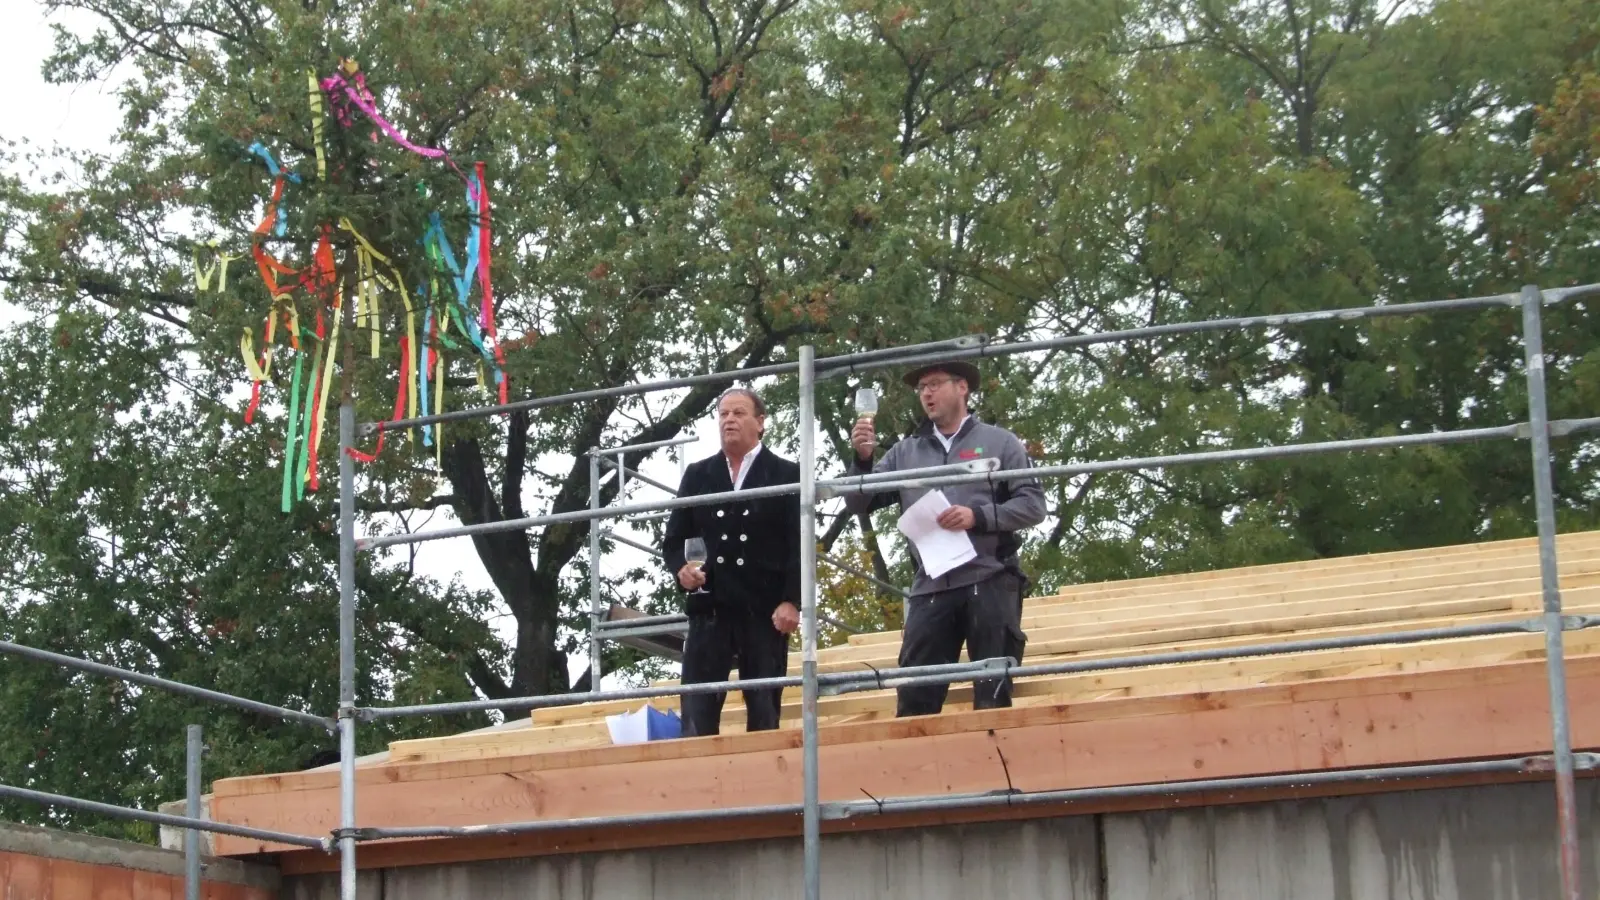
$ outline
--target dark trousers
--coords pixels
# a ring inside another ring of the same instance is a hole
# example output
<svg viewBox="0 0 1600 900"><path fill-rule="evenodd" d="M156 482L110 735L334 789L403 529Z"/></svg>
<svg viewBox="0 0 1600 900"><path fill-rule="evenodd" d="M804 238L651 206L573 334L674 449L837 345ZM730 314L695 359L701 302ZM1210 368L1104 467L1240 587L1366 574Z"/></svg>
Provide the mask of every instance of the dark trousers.
<svg viewBox="0 0 1600 900"><path fill-rule="evenodd" d="M727 681L737 658L740 680L783 676L787 669L788 637L773 627L770 616L741 610L720 610L713 613L690 615L682 666L682 684ZM682 695L681 702L684 737L718 734L726 692ZM747 707L747 731L770 730L778 728L782 689L742 691Z"/></svg>
<svg viewBox="0 0 1600 900"><path fill-rule="evenodd" d="M1006 656L1021 661L1026 638L1020 627L1023 580L1007 571L976 584L909 598L899 665L903 667L958 663L962 642L966 642L969 659L976 660ZM899 687L897 717L940 713L948 692L948 684ZM1011 679L1003 678L975 682L974 708L981 709L1011 706Z"/></svg>

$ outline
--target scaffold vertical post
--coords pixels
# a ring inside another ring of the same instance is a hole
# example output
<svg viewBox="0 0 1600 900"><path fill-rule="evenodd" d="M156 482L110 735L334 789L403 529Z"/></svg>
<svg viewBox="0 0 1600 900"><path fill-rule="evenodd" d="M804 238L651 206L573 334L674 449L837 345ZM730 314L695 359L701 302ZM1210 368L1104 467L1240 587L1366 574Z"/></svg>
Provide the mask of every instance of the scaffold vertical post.
<svg viewBox="0 0 1600 900"><path fill-rule="evenodd" d="M1580 868L1574 772L1564 656L1562 607L1555 543L1556 529L1542 331L1542 293L1537 286L1525 286L1521 291L1533 477L1542 590L1543 619L1552 729L1559 840L1559 859L1563 900L1580 900Z"/></svg>
<svg viewBox="0 0 1600 900"><path fill-rule="evenodd" d="M202 777L203 733L201 725L188 725L186 731L186 816L192 819L202 819ZM201 833L190 827L184 835L185 871L185 900L200 900L202 892Z"/></svg>
<svg viewBox="0 0 1600 900"><path fill-rule="evenodd" d="M798 423L800 443L800 559L802 615L801 628L802 657L804 897L808 900L820 900L820 839L817 652L818 628L816 576L817 558L815 515L816 488L814 348L808 345L799 349L799 400Z"/></svg>
<svg viewBox="0 0 1600 900"><path fill-rule="evenodd" d="M356 617L354 584L356 543L355 530L354 461L349 452L353 445L355 417L353 402L347 389L340 406L338 460L340 484L339 511L339 703L340 775L340 825L343 830L339 839L341 900L356 900L356 841L350 830L355 827L355 774L356 680L355 629Z"/></svg>
<svg viewBox="0 0 1600 900"><path fill-rule="evenodd" d="M601 691L602 664L601 609L601 530L604 523L596 517L589 524L590 654L590 691ZM589 501L591 510L597 511L600 507L600 452L598 447L593 447L590 452L589 467L590 490Z"/></svg>

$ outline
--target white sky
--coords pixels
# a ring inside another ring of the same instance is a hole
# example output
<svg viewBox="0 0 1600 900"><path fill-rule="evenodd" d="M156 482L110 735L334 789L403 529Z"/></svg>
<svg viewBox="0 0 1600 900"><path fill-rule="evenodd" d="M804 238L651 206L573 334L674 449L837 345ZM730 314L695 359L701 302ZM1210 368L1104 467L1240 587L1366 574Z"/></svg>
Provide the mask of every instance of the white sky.
<svg viewBox="0 0 1600 900"><path fill-rule="evenodd" d="M0 81L7 89L0 92L0 135L11 141L25 136L35 144L58 144L81 149L105 149L114 123L120 118L115 96L100 85L64 87L47 84L41 76L41 65L54 43L49 21L77 28L90 24L93 17L58 15L47 22L42 5L32 0L0 0L0 8L8 35L6 53L0 56Z"/></svg>

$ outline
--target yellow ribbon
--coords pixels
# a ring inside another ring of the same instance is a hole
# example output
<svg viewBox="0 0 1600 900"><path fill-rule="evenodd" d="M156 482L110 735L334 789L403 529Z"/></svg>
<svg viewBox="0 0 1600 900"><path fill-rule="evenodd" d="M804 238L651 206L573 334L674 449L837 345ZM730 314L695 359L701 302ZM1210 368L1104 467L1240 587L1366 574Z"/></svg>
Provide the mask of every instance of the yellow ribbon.
<svg viewBox="0 0 1600 900"><path fill-rule="evenodd" d="M316 432L312 430L316 419L310 406L317 394L308 386L305 397L308 405L302 414L307 423L303 437L306 463L301 472L302 483L310 483L310 468L309 461L315 456L315 446ZM310 370L310 378L315 379L322 362L326 347L324 343L319 343L314 352ZM331 352L325 355L333 356Z"/></svg>
<svg viewBox="0 0 1600 900"><path fill-rule="evenodd" d="M308 96L311 109L318 181L326 181L326 163L323 145L324 139L322 92L315 73L308 68Z"/></svg>
<svg viewBox="0 0 1600 900"><path fill-rule="evenodd" d="M438 414L443 412L445 385L445 356L442 350L438 354L434 384L435 388L435 401L432 412ZM437 423L433 426L436 455L436 466L442 470L442 448L444 444L442 434L442 423Z"/></svg>
<svg viewBox="0 0 1600 900"><path fill-rule="evenodd" d="M252 382L265 382L268 378L268 371L270 367L271 351L270 343L265 347L264 356L267 361L268 369L264 369L261 364L257 363L255 351L253 345L253 333L251 328L244 327L240 341L240 350Z"/></svg>
<svg viewBox="0 0 1600 900"><path fill-rule="evenodd" d="M379 355L379 340L380 318L378 282L371 254L358 245L357 254L358 258L359 280L357 307L358 318L370 332L370 357L376 359Z"/></svg>
<svg viewBox="0 0 1600 900"><path fill-rule="evenodd" d="M210 267L202 266L199 247L193 249L193 258L195 270L194 275L197 293L202 293L208 290L211 278L217 266L215 260Z"/></svg>
<svg viewBox="0 0 1600 900"><path fill-rule="evenodd" d="M217 289L218 293L222 293L226 291L227 285L227 275L229 263L234 260L242 258L242 255L233 255L225 253L219 253L219 283Z"/></svg>
<svg viewBox="0 0 1600 900"><path fill-rule="evenodd" d="M322 369L319 393L320 400L314 413L310 447L310 452L313 456L318 452L325 419L325 412L328 404L335 359L336 359L342 318L343 302L342 291L336 288L336 305L331 333L325 346L322 350Z"/></svg>
<svg viewBox="0 0 1600 900"><path fill-rule="evenodd" d="M402 275L390 258L375 247L358 231L348 217L341 217L337 227L349 233L357 243L358 255L363 254L387 266L393 278L392 282L377 271L374 263L372 270L377 282L398 293L405 308L408 345L412 354L419 354L422 348L418 345L415 311ZM422 374L420 365L412 367L414 380L408 387L407 418L417 417L419 398L417 388L421 381ZM376 349L378 329L376 323L377 308L375 295L369 310L374 319L373 332L373 355L377 356Z"/></svg>
<svg viewBox="0 0 1600 900"><path fill-rule="evenodd" d="M290 333L292 337L291 345L298 346L298 339L300 332L297 309L290 293L285 292L276 296L273 301L273 305L286 309ZM269 344L273 342L276 328L277 312L275 309L268 319L266 340Z"/></svg>
<svg viewBox="0 0 1600 900"><path fill-rule="evenodd" d="M241 257L218 251L218 241L209 241L195 247L193 251L193 258L195 270L195 280L197 293L203 293L209 290L213 274L220 275L217 292L222 294L227 288L227 270L230 262ZM209 266L202 265L200 246L208 247L217 252L217 256Z"/></svg>

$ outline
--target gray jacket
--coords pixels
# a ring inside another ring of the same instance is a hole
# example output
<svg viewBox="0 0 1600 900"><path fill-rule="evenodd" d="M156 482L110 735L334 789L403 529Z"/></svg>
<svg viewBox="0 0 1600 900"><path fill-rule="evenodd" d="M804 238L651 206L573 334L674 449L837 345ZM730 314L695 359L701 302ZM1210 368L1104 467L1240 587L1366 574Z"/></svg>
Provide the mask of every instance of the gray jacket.
<svg viewBox="0 0 1600 900"><path fill-rule="evenodd" d="M936 579L929 578L919 559L912 594L920 595L976 584L1004 571L1019 544L1013 533L1042 522L1046 514L1045 496L1037 479L1031 478L1000 482L977 482L941 487L951 505L971 507L977 523L968 532L978 557ZM933 423L925 420L915 433L895 444L870 470L874 472L902 471L989 457L999 457L1001 469L1024 469L1032 467L1022 442L1010 431L981 422L975 415L968 418L955 437L948 452L934 431ZM880 509L896 502L892 494L845 494L847 508L853 513ZM928 490L919 488L898 491L902 510L917 502ZM856 472L868 470L868 465L852 454L851 467Z"/></svg>

